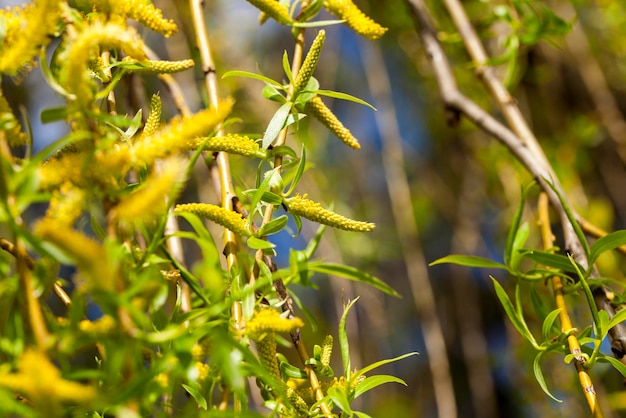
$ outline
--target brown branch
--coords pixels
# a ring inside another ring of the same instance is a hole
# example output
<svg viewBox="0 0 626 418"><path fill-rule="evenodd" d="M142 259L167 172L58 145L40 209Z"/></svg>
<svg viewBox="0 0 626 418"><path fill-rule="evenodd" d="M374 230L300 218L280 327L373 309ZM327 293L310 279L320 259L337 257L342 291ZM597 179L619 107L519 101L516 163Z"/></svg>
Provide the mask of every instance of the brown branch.
<svg viewBox="0 0 626 418"><path fill-rule="evenodd" d="M585 366L585 358L579 354L582 354L580 344L575 334L571 333L567 338L570 353L574 355L574 364L579 378L579 382L586 400L594 418L602 418L603 416L592 381ZM573 328L571 320L569 316L565 299L564 285L560 276L556 275L551 278L551 280L556 307L560 309L559 318L561 325L561 332L571 332ZM539 217L539 221L544 249L554 248L554 237L550 228L549 209L548 199L546 194L542 192L539 196L538 211Z"/></svg>

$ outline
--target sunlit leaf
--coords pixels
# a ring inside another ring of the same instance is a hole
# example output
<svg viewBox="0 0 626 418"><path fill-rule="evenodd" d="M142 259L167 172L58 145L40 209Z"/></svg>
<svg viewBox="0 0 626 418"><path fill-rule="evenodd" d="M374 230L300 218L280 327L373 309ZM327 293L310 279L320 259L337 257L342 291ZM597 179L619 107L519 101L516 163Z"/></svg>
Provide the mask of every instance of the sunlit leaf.
<svg viewBox="0 0 626 418"><path fill-rule="evenodd" d="M620 230L611 233L605 236L598 239L592 244L590 253L589 262L590 265L594 264L598 257L605 252L613 250L623 245L626 245L626 230Z"/></svg>
<svg viewBox="0 0 626 418"><path fill-rule="evenodd" d="M505 265L492 260L477 256L465 255L448 255L430 263L429 266L448 263L453 264L470 267L481 268L489 268L502 269L506 270L507 268Z"/></svg>
<svg viewBox="0 0 626 418"><path fill-rule="evenodd" d="M264 136L262 140L262 149L266 150L276 138L284 126L291 109L291 103L285 103L278 109L272 118L265 132Z"/></svg>
<svg viewBox="0 0 626 418"><path fill-rule="evenodd" d="M542 389L549 397L558 402L563 402L556 398L549 390L546 383L541 369L540 362L545 352L541 351L536 356L533 362L533 371L536 379Z"/></svg>
<svg viewBox="0 0 626 418"><path fill-rule="evenodd" d="M407 386L404 380L394 376L390 375L374 375L376 376L367 377L360 382L356 387L354 391L353 397L356 398L366 392L379 386L383 384L390 383L398 383Z"/></svg>
<svg viewBox="0 0 626 418"><path fill-rule="evenodd" d="M330 263L309 263L308 269L316 272L340 277L368 284L392 296L399 297L401 296L388 285L381 280L374 276L359 270L354 267Z"/></svg>

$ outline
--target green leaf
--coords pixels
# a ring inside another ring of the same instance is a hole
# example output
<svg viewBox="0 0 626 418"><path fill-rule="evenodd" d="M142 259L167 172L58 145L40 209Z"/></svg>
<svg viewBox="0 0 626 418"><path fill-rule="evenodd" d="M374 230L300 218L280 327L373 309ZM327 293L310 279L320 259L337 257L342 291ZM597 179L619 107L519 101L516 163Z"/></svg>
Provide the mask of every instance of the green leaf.
<svg viewBox="0 0 626 418"><path fill-rule="evenodd" d="M307 379L308 377L307 373L303 370L296 367L286 362L281 361L279 367L282 374L290 378L301 379Z"/></svg>
<svg viewBox="0 0 626 418"><path fill-rule="evenodd" d="M591 258L590 257L590 249L584 233L580 227L576 218L569 206L562 195L558 191L552 183L547 178L543 178L557 195L561 204L570 223L575 232L576 235L585 252L587 259Z"/></svg>
<svg viewBox="0 0 626 418"><path fill-rule="evenodd" d="M284 96L275 85L270 84L266 84L262 92L263 96L268 99L282 104L283 103L287 102L287 100Z"/></svg>
<svg viewBox="0 0 626 418"><path fill-rule="evenodd" d="M597 360L600 362L604 362L609 363L626 378L626 365L624 364L619 360L613 357L608 356L601 354L599 354L599 356Z"/></svg>
<svg viewBox="0 0 626 418"><path fill-rule="evenodd" d="M374 276L359 270L353 267L331 263L311 263L307 266L309 270L325 274L332 275L368 284L392 296L400 298L400 296L397 292L381 280Z"/></svg>
<svg viewBox="0 0 626 418"><path fill-rule="evenodd" d="M542 389L549 397L558 402L563 402L558 399L553 395L552 395L547 386L540 366L540 361L545 353L544 351L540 351L536 356L533 362L533 371L536 379Z"/></svg>
<svg viewBox="0 0 626 418"><path fill-rule="evenodd" d="M58 107L53 107L47 108L42 111L40 115L40 119L43 124L60 121L66 120L68 116L68 108L65 106Z"/></svg>
<svg viewBox="0 0 626 418"><path fill-rule="evenodd" d="M370 372L370 371L387 364L395 362L413 356L420 354L417 352L411 352L393 358L381 360L371 364L358 371L352 378L357 379L361 376L365 375Z"/></svg>
<svg viewBox="0 0 626 418"><path fill-rule="evenodd" d="M292 181L285 195L288 196L293 192L296 186L300 180L302 175L304 172L306 164L306 150L302 144L302 149L301 156L296 172Z"/></svg>
<svg viewBox="0 0 626 418"><path fill-rule="evenodd" d="M269 154L271 157L282 156L288 156L292 158L297 159L297 155L295 151L291 147L284 145L280 145L282 146L273 147Z"/></svg>
<svg viewBox="0 0 626 418"><path fill-rule="evenodd" d="M352 412L348 398L344 390L338 387L333 386L328 389L327 394L334 403L343 411L349 414L353 413Z"/></svg>
<svg viewBox="0 0 626 418"><path fill-rule="evenodd" d="M258 80L263 81L268 84L274 86L278 88L282 88L282 85L278 82L268 77L258 74L245 71L237 70L232 70L234 71L229 71L225 73L222 77L222 79L229 77L237 76L255 79Z"/></svg>
<svg viewBox="0 0 626 418"><path fill-rule="evenodd" d="M292 103L285 103L278 109L274 115L269 123L262 140L262 149L267 150L283 128L291 110Z"/></svg>
<svg viewBox="0 0 626 418"><path fill-rule="evenodd" d="M340 320L338 332L339 345L341 350L342 360L344 367L344 376L349 377L351 372L351 363L350 358L349 343L348 339L346 326L347 322L347 316L350 310L355 304L359 300L359 296L344 306L344 311Z"/></svg>
<svg viewBox="0 0 626 418"><path fill-rule="evenodd" d="M573 265L569 258L563 255L539 250L524 250L521 255L534 261L542 265L547 267L551 267L559 270L568 272L572 273L576 273L576 269Z"/></svg>
<svg viewBox="0 0 626 418"><path fill-rule="evenodd" d="M257 233L258 236L261 237L269 235L276 233L280 231L287 225L288 219L288 215L281 215L261 227Z"/></svg>
<svg viewBox="0 0 626 418"><path fill-rule="evenodd" d="M345 20L320 20L322 21L304 22L295 22L291 25L294 27L301 28L310 28L324 26L328 26L333 25L340 24L345 22Z"/></svg>
<svg viewBox="0 0 626 418"><path fill-rule="evenodd" d="M536 348L540 347L539 346L528 328L522 315L518 315L518 310L514 307L505 291L495 278L491 277L492 281L493 281L496 294L502 305L507 315L518 332L528 340Z"/></svg>
<svg viewBox="0 0 626 418"><path fill-rule="evenodd" d="M289 62L289 58L286 49L283 54L282 61L282 63L283 69L288 79L290 84L293 85L294 83L293 74L292 76L291 66Z"/></svg>
<svg viewBox="0 0 626 418"><path fill-rule="evenodd" d="M331 97L335 98L354 102L368 107L376 111L377 109L373 106L363 100L348 94L329 90L316 90L315 93L319 95Z"/></svg>
<svg viewBox="0 0 626 418"><path fill-rule="evenodd" d="M611 233L607 235L596 240L591 247L589 261L589 265L594 264L597 259L602 253L613 250L623 245L626 245L626 230L620 230Z"/></svg>
<svg viewBox="0 0 626 418"><path fill-rule="evenodd" d="M198 404L199 407L205 410L209 409L208 408L208 404L206 400L202 394L200 388L182 383L183 388L191 395Z"/></svg>
<svg viewBox="0 0 626 418"><path fill-rule="evenodd" d="M267 250L275 248L275 244L272 243L268 241L255 237L251 236L253 237L248 238L247 243L248 247L252 249L259 250L259 249L263 250Z"/></svg>
<svg viewBox="0 0 626 418"><path fill-rule="evenodd" d="M607 331L625 320L626 320L626 309L623 309L615 314L608 323L607 326Z"/></svg>
<svg viewBox="0 0 626 418"><path fill-rule="evenodd" d="M598 313L598 309L595 302L592 292L588 284L584 274L582 273L582 269L579 269L575 261L572 256L568 256L572 265L573 265L580 280L581 285L584 291L592 316L594 323L596 327L595 332L597 336L603 335L602 324Z"/></svg>
<svg viewBox="0 0 626 418"><path fill-rule="evenodd" d="M407 386L404 380L394 376L390 375L377 375L375 376L367 377L358 384L354 390L353 398L356 398L366 392L379 386L383 384L390 383L398 383Z"/></svg>
<svg viewBox="0 0 626 418"><path fill-rule="evenodd" d="M520 251L523 247L527 240L529 236L530 231L528 222L525 222L520 225L514 238L510 256L508 265L515 271L518 271L520 261L522 257Z"/></svg>
<svg viewBox="0 0 626 418"><path fill-rule="evenodd" d="M77 99L75 95L70 93L63 87L58 83L47 62L46 52L46 48L42 48L39 55L40 67L45 80L50 87L56 92L68 99L73 100ZM59 47L55 51L55 55L61 48Z"/></svg>
<svg viewBox="0 0 626 418"><path fill-rule="evenodd" d="M263 182L259 186L252 198L250 204L250 209L251 213L248 217L248 227L250 227L254 213L257 211L257 207L261 201L264 195L268 190L275 174L278 174L278 169L277 168L265 173L265 178Z"/></svg>
<svg viewBox="0 0 626 418"><path fill-rule="evenodd" d="M562 310L562 308L557 308L548 314L545 318L542 325L542 335L545 340L549 340L551 331L555 321Z"/></svg>
<svg viewBox="0 0 626 418"><path fill-rule="evenodd" d="M440 264L449 263L463 266L481 268L493 268L507 270L507 266L492 260L477 256L465 255L449 255L430 263L429 266L432 266Z"/></svg>

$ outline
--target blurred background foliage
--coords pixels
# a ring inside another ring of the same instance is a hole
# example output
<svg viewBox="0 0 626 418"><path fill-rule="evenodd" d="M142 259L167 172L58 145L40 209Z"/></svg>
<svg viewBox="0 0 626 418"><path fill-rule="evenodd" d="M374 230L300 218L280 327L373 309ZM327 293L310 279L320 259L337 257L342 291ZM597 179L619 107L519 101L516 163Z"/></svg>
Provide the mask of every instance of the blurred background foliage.
<svg viewBox="0 0 626 418"><path fill-rule="evenodd" d="M432 370L425 342L432 316L419 302L424 289L408 281L407 264L418 263L432 287L434 307L446 343L439 353L448 359L458 417L581 417L589 415L572 366L564 364L560 356L547 357L543 366L547 384L564 403L558 404L544 395L532 374L533 349L513 329L496 298L489 276L491 272L505 287L512 284L503 273L444 265L426 269L426 263L451 253L473 254L501 261L506 233L520 199L520 186L530 178L503 147L464 120L451 127L407 5L401 0L374 1L360 0L357 5L390 30L377 42L363 40L342 26L327 27L327 40L315 75L323 89L343 91L373 103L378 113L355 103L332 100L331 108L360 141L363 149L355 153L335 139L316 121L303 120L309 126L299 138L305 145L311 170L304 175L301 188L317 199L354 218L376 222L378 228L368 235L327 230L318 253L325 261L344 262L381 277L404 297L398 300L359 283L315 276L319 291L293 289L318 320L317 330L304 329L307 340L320 341L327 333L336 334L343 299L361 297L348 321L354 367L417 350L421 355L386 366L386 372L404 379L409 386L385 385L363 398L357 407L375 417L434 417L437 413ZM626 5L619 1L595 0L560 2L479 0L463 2L501 77L507 83L559 176L575 209L603 230L626 228L626 122L622 114L626 107ZM289 28L271 22L258 26L258 11L245 1L206 1L208 26L219 73L241 69L280 79L282 53L294 47ZM39 124L39 111L55 104L54 92L45 90L38 69L20 80L3 79L3 90L14 106L28 108L35 138L50 142L62 136L63 124ZM261 131L279 106L262 98L262 82L230 77L220 82L221 95L236 98L234 115L242 120L230 130L244 133ZM461 90L497 117L497 111L480 84L456 32L439 1L429 2ZM185 60L194 49L188 2L155 0L166 16L174 18L181 31L167 40L144 31L148 43L163 59ZM598 364L591 373L606 416L626 416L626 396L622 376L609 366ZM274 237L280 266L288 265L289 248L303 248L316 226L305 221L303 235L295 240L287 232ZM207 100L199 95L202 74L199 65L195 70L176 75L189 102L198 110ZM198 167L197 175L185 193L189 201L199 195L205 203L219 201L203 167ZM254 182L255 167L242 159L232 158L235 186L241 191ZM624 257L606 253L598 264L602 275L623 281ZM399 182L398 173L407 179L411 199L402 207L393 207L390 186ZM585 302L572 295L574 323L583 328L591 322ZM524 216L531 224L531 245L540 246L533 195ZM170 96L163 94L165 121L175 114ZM418 228L394 222L393 210L406 215ZM161 89L155 76L143 78L148 93ZM531 329L541 329L541 320L527 307ZM542 299L552 304L548 284L537 286ZM401 151L402 160L386 158L393 149ZM409 252L400 244L408 238ZM308 30L309 43L316 30Z"/></svg>

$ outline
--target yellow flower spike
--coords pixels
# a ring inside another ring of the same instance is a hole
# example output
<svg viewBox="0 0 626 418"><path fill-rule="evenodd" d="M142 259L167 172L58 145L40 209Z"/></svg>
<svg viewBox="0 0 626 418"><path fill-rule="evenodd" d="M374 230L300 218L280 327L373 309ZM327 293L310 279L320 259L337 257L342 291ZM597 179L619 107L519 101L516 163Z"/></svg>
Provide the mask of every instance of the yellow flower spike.
<svg viewBox="0 0 626 418"><path fill-rule="evenodd" d="M323 102L320 97L316 95L307 102L305 106L305 112L313 116L317 119L333 133L343 142L347 145L355 149L360 149L360 145L357 139L352 134L337 118L332 112Z"/></svg>
<svg viewBox="0 0 626 418"><path fill-rule="evenodd" d="M136 31L116 23L104 23L96 21L83 29L72 42L70 42L59 58L59 62L63 64L61 81L68 91L75 95L78 103L87 107L91 104L96 84L89 76L88 68L90 60L96 59L100 51L100 47L110 49L120 49L133 59L141 61L147 59L143 50L143 41Z"/></svg>
<svg viewBox="0 0 626 418"><path fill-rule="evenodd" d="M83 332L89 334L101 335L110 334L118 328L118 325L114 318L109 315L103 315L102 317L94 321L84 320L79 323L79 329Z"/></svg>
<svg viewBox="0 0 626 418"><path fill-rule="evenodd" d="M256 341L256 345L259 359L261 363L272 375L280 380L281 377L278 360L276 356L277 352L277 345L275 341L275 337L274 332L268 332L262 339Z"/></svg>
<svg viewBox="0 0 626 418"><path fill-rule="evenodd" d="M320 30L315 38L307 55L299 71L294 84L294 89L298 92L304 89L311 78L316 68L325 39L325 30Z"/></svg>
<svg viewBox="0 0 626 418"><path fill-rule="evenodd" d="M208 151L219 152L225 152L252 158L264 158L268 155L265 151L261 150L259 144L249 137L235 134L229 134L226 136L210 138L207 142L204 149ZM206 141L206 138L195 138L192 142L196 143L195 148L199 147L202 143Z"/></svg>
<svg viewBox="0 0 626 418"><path fill-rule="evenodd" d="M142 74L169 74L181 72L194 67L195 63L192 59L186 59L188 60L174 61L156 60L138 61L137 63L142 65L142 67L131 71Z"/></svg>
<svg viewBox="0 0 626 418"><path fill-rule="evenodd" d="M387 30L387 28L383 27L367 16L354 4L352 0L324 0L324 7L331 13L341 19L346 21L345 24L359 34L371 40L379 39Z"/></svg>
<svg viewBox="0 0 626 418"><path fill-rule="evenodd" d="M266 14L267 16L272 18L278 22L285 25L289 25L293 24L293 20L289 14L288 7L280 4L277 0L246 0L250 3Z"/></svg>
<svg viewBox="0 0 626 418"><path fill-rule="evenodd" d="M265 334L269 332L277 332L281 333L290 332L298 328L300 328L305 325L300 318L295 318L291 319L283 318L277 310L270 308L262 308L255 311L251 319L247 322L245 331L249 338L255 341L262 339Z"/></svg>
<svg viewBox="0 0 626 418"><path fill-rule="evenodd" d="M123 4L122 5L124 13L129 17L150 29L167 37L168 37L177 32L178 28L172 19L164 19L162 11L154 6L150 1L144 0L123 0L118 2Z"/></svg>
<svg viewBox="0 0 626 418"><path fill-rule="evenodd" d="M148 222L165 212L167 208L167 200L172 201L176 198L182 187L186 170L186 165L185 161L177 157L172 157L163 163L159 170L155 170L138 190L134 192L122 200L111 212L111 217L123 223L144 222Z"/></svg>
<svg viewBox="0 0 626 418"><path fill-rule="evenodd" d="M287 398L291 404L298 414L299 417L306 417L310 416L308 412L309 412L309 406L303 398L294 390L290 388L287 388L286 391Z"/></svg>
<svg viewBox="0 0 626 418"><path fill-rule="evenodd" d="M98 394L93 387L63 379L60 372L41 351L29 350L23 353L18 363L18 373L0 374L0 386L27 396L27 398L35 403L47 404L51 401L56 402L79 403L84 404L93 401Z"/></svg>
<svg viewBox="0 0 626 418"><path fill-rule="evenodd" d="M80 170L82 158L78 153L68 152L48 160L39 168L38 175L41 189L46 190L62 184L66 182L71 182L73 183L81 179L81 175Z"/></svg>
<svg viewBox="0 0 626 418"><path fill-rule="evenodd" d="M85 198L85 194L84 190L78 188L67 182L61 185L60 189L54 192L50 202L50 204L46 212L46 218L53 219L67 226L72 226L78 217L81 215Z"/></svg>
<svg viewBox="0 0 626 418"><path fill-rule="evenodd" d="M330 365L333 343L333 338L331 335L327 335L324 339L321 346L321 351L320 362L324 367L328 367Z"/></svg>
<svg viewBox="0 0 626 418"><path fill-rule="evenodd" d="M112 291L114 288L114 274L108 260L107 252L100 244L93 240L67 226L63 225L52 219L44 218L35 225L35 234L50 242L58 247L70 256L76 263L83 276L87 281L89 286L95 288Z"/></svg>
<svg viewBox="0 0 626 418"><path fill-rule="evenodd" d="M55 32L57 21L61 13L61 0L36 0L33 6L28 6L1 11L0 17L5 17L6 31L0 49L0 73L15 75L27 66L31 64L34 58L40 52L40 47L48 44L51 38L48 36Z"/></svg>
<svg viewBox="0 0 626 418"><path fill-rule="evenodd" d="M201 217L212 221L224 227L241 236L249 236L251 234L246 225L246 222L241 215L233 211L226 210L220 206L210 204L198 203L193 203L191 204L180 204L176 206L174 213L181 213L186 212L193 213Z"/></svg>
<svg viewBox="0 0 626 418"><path fill-rule="evenodd" d="M221 124L231 111L233 104L233 100L224 100L219 103L218 111L211 109L203 110L189 117L184 118L176 117L166 125L150 136L144 137L133 145L132 153L136 162L142 162L145 164L151 164L157 159L163 158L169 155L191 150L198 146L195 138L210 135L220 123Z"/></svg>
<svg viewBox="0 0 626 418"><path fill-rule="evenodd" d="M198 379L199 381L203 381L209 378L211 370L209 365L205 363L199 361L195 363L195 367L198 373Z"/></svg>
<svg viewBox="0 0 626 418"><path fill-rule="evenodd" d="M291 213L321 224L327 225L332 227L349 231L362 232L371 232L374 228L376 224L372 223L352 220L322 207L319 203L310 200L303 196L297 195L284 201L289 213Z"/></svg>
<svg viewBox="0 0 626 418"><path fill-rule="evenodd" d="M155 134L158 130L160 126L161 120L162 103L159 94L154 94L151 98L150 107L150 111L142 132L141 137L143 138L148 137Z"/></svg>

